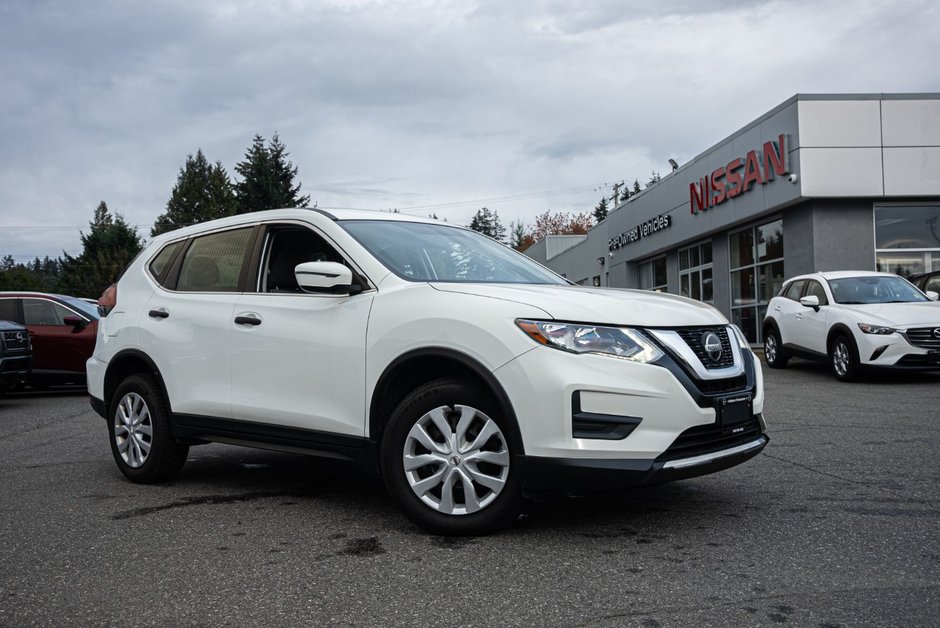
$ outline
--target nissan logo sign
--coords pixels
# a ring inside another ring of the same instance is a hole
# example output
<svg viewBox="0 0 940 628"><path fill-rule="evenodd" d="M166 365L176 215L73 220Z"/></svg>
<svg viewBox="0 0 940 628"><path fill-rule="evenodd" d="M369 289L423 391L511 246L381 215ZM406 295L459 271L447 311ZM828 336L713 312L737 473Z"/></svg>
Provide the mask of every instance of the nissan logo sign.
<svg viewBox="0 0 940 628"><path fill-rule="evenodd" d="M933 331L933 336L936 338L940 339L940 328L935 328Z"/></svg>
<svg viewBox="0 0 940 628"><path fill-rule="evenodd" d="M703 335L702 340L703 345L708 358L714 362L718 362L722 355L722 347L720 337L714 332L708 332Z"/></svg>

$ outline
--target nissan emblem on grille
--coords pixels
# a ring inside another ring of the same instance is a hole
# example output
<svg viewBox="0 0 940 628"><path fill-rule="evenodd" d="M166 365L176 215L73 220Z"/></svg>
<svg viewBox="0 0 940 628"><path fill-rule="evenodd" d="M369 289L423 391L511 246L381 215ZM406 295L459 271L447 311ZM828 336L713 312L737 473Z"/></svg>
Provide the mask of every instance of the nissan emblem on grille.
<svg viewBox="0 0 940 628"><path fill-rule="evenodd" d="M940 339L940 328L935 328L933 331L933 336L936 338Z"/></svg>
<svg viewBox="0 0 940 628"><path fill-rule="evenodd" d="M714 362L718 362L722 355L722 347L720 337L714 332L706 332L702 338L702 343L708 357Z"/></svg>

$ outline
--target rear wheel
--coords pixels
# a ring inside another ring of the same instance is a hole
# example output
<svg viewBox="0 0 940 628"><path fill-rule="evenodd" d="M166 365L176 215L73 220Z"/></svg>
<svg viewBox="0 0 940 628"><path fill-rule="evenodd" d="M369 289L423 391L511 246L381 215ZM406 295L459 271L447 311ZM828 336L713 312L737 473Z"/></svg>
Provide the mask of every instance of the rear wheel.
<svg viewBox="0 0 940 628"><path fill-rule="evenodd" d="M765 330L764 349L765 360L770 368L786 368L789 358L784 352L778 331L773 326Z"/></svg>
<svg viewBox="0 0 940 628"><path fill-rule="evenodd" d="M179 472L186 460L189 447L176 442L170 433L168 404L151 376L139 374L126 378L117 388L112 398L109 428L112 453L121 472L131 481L139 483L156 483L171 479Z"/></svg>
<svg viewBox="0 0 940 628"><path fill-rule="evenodd" d="M447 378L434 381L418 388L404 399L394 411L382 440L381 463L383 478L390 494L410 520L426 530L440 535L471 535L486 534L506 525L518 515L522 502L520 473L512 464L513 448L509 435L509 424L489 394L465 380Z"/></svg>
<svg viewBox="0 0 940 628"><path fill-rule="evenodd" d="M830 365L835 376L841 381L852 381L858 378L859 372L859 361L856 347L854 342L844 335L840 335L835 338L830 347L829 355Z"/></svg>

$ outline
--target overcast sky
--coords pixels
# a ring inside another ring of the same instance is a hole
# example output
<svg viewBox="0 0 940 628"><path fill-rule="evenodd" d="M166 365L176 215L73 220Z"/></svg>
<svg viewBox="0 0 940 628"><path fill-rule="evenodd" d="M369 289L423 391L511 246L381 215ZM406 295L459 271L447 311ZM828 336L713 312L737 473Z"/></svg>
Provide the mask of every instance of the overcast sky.
<svg viewBox="0 0 940 628"><path fill-rule="evenodd" d="M485 204L507 223L518 218L530 222L538 212L591 210L608 184L668 172L667 158L685 162L796 93L940 92L940 3L934 1L843 1L773 2L725 0L544 0L260 1L0 0L0 254L25 258L80 252L79 229L85 230L100 199L149 236L149 227L164 207L186 156L201 148L210 161L220 160L231 175L256 132L269 139L276 131L290 151L304 190L320 207L393 208L416 214L432 213L463 225Z"/></svg>

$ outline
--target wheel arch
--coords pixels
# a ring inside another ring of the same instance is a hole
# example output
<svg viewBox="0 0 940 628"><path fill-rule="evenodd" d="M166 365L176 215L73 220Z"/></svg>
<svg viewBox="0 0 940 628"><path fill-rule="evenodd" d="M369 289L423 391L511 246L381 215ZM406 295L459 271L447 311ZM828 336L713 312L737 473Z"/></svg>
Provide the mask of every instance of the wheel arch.
<svg viewBox="0 0 940 628"><path fill-rule="evenodd" d="M509 424L509 435L517 452L524 455L524 446L515 412L507 394L492 372L471 356L453 349L433 347L413 350L399 356L389 364L378 379L372 393L369 410L369 437L377 446L381 441L385 427L394 410L405 396L420 385L448 376L464 376L478 383L491 393Z"/></svg>
<svg viewBox="0 0 940 628"><path fill-rule="evenodd" d="M126 349L117 353L110 361L106 370L104 380L104 400L106 417L110 417L112 400L114 392L123 380L132 375L142 373L152 375L168 406L170 406L170 399L163 378L155 362L145 353L136 349Z"/></svg>
<svg viewBox="0 0 940 628"><path fill-rule="evenodd" d="M779 338L780 336L780 330L779 325L775 319L771 317L767 317L763 322L762 329L765 335L768 329L770 329L777 332Z"/></svg>
<svg viewBox="0 0 940 628"><path fill-rule="evenodd" d="M827 335L826 348L828 353L831 351L833 342L837 336L846 336L851 343L851 347L857 350L857 343L851 330L848 326L843 323L837 323L831 327Z"/></svg>

